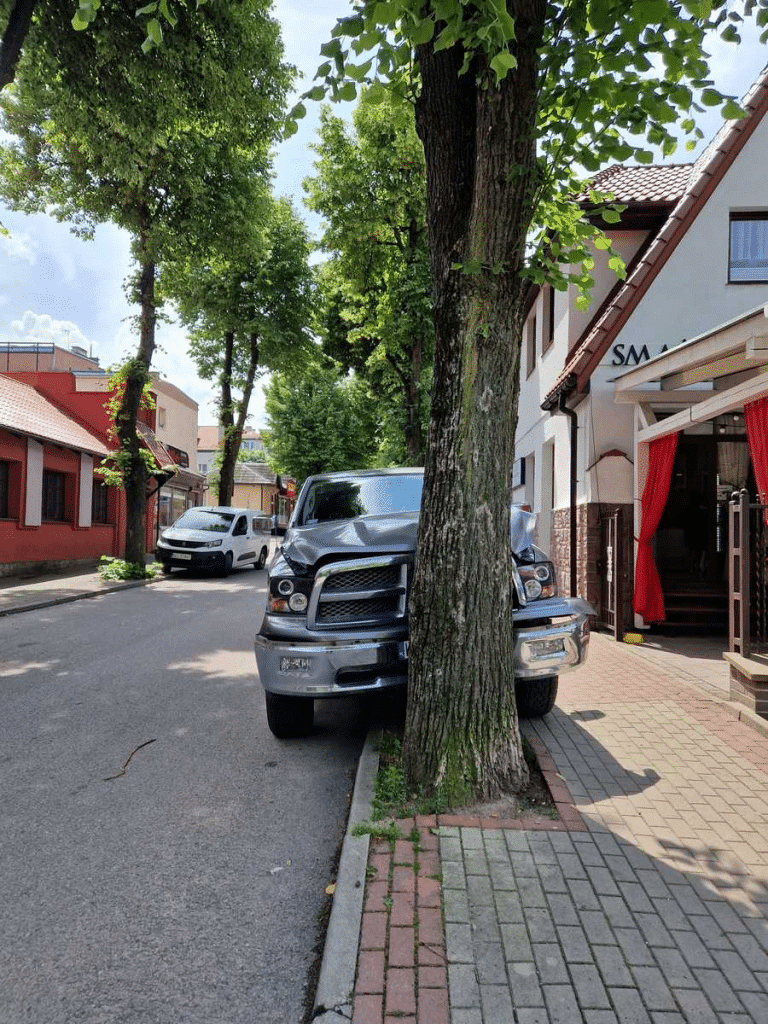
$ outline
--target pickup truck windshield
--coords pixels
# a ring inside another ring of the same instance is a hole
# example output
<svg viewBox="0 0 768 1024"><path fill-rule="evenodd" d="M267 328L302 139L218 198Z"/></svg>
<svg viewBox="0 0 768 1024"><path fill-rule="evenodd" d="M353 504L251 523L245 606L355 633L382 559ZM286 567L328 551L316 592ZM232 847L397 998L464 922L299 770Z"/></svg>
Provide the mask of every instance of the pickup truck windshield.
<svg viewBox="0 0 768 1024"><path fill-rule="evenodd" d="M398 513L419 511L424 477L420 474L407 475L395 474L391 476L351 476L342 480L319 480L314 483L306 495L298 515L296 525L302 526L366 516L389 515Z"/></svg>
<svg viewBox="0 0 768 1024"><path fill-rule="evenodd" d="M224 533L228 532L234 518L234 514L198 509L188 509L173 525L175 527Z"/></svg>

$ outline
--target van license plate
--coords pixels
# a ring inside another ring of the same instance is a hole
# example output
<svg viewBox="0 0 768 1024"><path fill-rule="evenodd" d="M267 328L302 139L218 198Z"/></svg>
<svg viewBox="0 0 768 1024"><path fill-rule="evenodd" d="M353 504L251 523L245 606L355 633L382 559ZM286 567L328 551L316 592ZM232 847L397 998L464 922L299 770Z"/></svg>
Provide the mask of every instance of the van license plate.
<svg viewBox="0 0 768 1024"><path fill-rule="evenodd" d="M174 553L172 557L178 560L191 560L192 557L191 554L185 553Z"/></svg>

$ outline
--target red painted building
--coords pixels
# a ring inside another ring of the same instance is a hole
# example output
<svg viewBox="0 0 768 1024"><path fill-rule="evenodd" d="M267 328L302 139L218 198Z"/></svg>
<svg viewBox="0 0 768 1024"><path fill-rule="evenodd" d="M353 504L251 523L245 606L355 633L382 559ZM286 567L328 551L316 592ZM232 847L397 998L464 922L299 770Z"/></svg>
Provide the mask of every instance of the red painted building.
<svg viewBox="0 0 768 1024"><path fill-rule="evenodd" d="M108 434L110 423L104 404L108 396L104 382L79 378L75 372L0 372L0 575L94 563L103 555L122 556L125 542L125 495L123 489L106 486L96 471L107 459L113 444ZM158 466L156 486L168 478L167 466L175 460L152 433L154 410L141 410L142 432ZM147 507L147 549L152 549L154 536L155 498L150 496Z"/></svg>

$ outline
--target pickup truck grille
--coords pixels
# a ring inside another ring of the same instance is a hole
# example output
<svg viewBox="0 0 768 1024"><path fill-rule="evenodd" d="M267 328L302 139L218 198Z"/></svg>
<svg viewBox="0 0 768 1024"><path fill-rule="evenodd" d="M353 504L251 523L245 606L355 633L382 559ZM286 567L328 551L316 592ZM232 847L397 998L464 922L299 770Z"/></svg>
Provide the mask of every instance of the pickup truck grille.
<svg viewBox="0 0 768 1024"><path fill-rule="evenodd" d="M410 558L404 554L332 563L321 568L317 574L308 610L308 628L352 628L363 626L391 627L406 621Z"/></svg>
<svg viewBox="0 0 768 1024"><path fill-rule="evenodd" d="M363 569L355 568L329 576L325 582L324 591L360 591L370 589L376 589L398 587L401 582L401 566L377 566Z"/></svg>

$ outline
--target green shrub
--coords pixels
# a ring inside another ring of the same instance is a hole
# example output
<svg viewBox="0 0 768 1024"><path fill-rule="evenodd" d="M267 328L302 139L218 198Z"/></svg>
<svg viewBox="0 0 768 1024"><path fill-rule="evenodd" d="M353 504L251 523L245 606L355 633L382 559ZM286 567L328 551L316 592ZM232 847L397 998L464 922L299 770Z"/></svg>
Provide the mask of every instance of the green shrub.
<svg viewBox="0 0 768 1024"><path fill-rule="evenodd" d="M143 565L135 563L129 563L121 559L110 556L101 556L98 574L103 580L130 580L153 579L158 575L159 567L157 563L152 563L148 565Z"/></svg>

